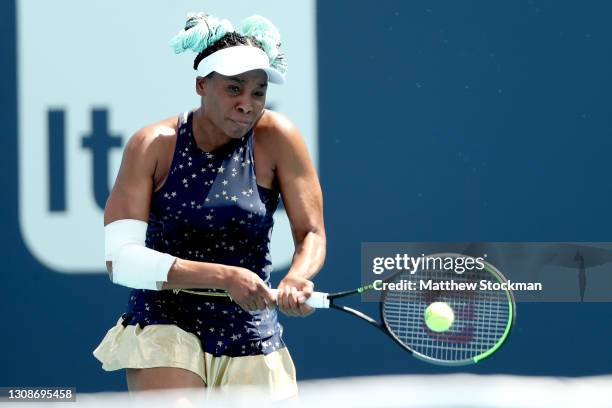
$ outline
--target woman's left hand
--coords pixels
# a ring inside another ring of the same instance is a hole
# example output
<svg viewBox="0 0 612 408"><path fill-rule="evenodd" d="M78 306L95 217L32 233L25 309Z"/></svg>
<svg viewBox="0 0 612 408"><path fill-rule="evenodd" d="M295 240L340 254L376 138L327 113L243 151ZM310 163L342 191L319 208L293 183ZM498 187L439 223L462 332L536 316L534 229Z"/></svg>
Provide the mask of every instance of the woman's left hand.
<svg viewBox="0 0 612 408"><path fill-rule="evenodd" d="M310 280L299 277L286 276L280 283L278 287L277 298L277 304L281 312L288 316L297 317L304 317L313 313L315 309L309 306L304 302L311 296L315 285Z"/></svg>

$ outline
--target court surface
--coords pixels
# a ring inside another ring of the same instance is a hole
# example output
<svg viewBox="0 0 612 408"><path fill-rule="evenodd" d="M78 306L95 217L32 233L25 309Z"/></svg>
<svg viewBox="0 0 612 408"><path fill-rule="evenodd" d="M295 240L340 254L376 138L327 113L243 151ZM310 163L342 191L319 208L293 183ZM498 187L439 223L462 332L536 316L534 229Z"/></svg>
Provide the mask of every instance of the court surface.
<svg viewBox="0 0 612 408"><path fill-rule="evenodd" d="M328 380L305 381L300 383L300 397L287 401L269 401L255 388L232 390L231 395L208 393L202 390L177 390L158 392L145 392L137 394L111 393L77 394L77 402L55 403L52 406L81 407L144 407L148 408L163 407L246 407L279 406L319 408L336 407L368 408L407 407L471 408L490 407L494 408L565 407L612 407L611 393L612 376L603 376L575 378L492 375L453 374L449 375L360 377ZM18 407L37 406L42 404L18 403Z"/></svg>

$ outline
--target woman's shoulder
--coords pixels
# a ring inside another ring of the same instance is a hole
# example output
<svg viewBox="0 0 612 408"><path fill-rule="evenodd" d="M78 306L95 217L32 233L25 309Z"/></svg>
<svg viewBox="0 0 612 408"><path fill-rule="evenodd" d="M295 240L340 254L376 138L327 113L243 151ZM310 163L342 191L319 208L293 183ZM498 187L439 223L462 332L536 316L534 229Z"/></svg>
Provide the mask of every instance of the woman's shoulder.
<svg viewBox="0 0 612 408"><path fill-rule="evenodd" d="M288 118L284 115L277 112L266 110L266 111L255 127L254 140L256 146L260 146L260 152L259 156L265 158L271 163L273 168L277 168L281 163L289 161L308 161L309 156L307 147L304 139L296 125Z"/></svg>
<svg viewBox="0 0 612 408"><path fill-rule="evenodd" d="M135 132L130 138L127 144L126 148L136 148L139 150L144 149L148 150L162 148L166 147L175 143L178 130L178 115L172 116L144 126Z"/></svg>
<svg viewBox="0 0 612 408"><path fill-rule="evenodd" d="M256 124L254 131L255 136L263 142L276 143L286 141L292 138L301 137L301 136L297 127L288 117L278 112L266 109L260 120Z"/></svg>
<svg viewBox="0 0 612 408"><path fill-rule="evenodd" d="M139 139L143 142L151 143L157 140L166 139L176 135L178 130L178 115L175 115L156 122L148 124L136 131L132 137Z"/></svg>

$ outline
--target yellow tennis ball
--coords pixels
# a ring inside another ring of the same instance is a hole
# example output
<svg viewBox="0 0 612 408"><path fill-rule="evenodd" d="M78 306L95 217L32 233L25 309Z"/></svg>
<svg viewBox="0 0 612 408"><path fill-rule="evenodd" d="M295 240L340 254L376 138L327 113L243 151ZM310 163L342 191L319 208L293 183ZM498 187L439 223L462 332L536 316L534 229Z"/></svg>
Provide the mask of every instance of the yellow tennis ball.
<svg viewBox="0 0 612 408"><path fill-rule="evenodd" d="M434 302L427 307L424 314L425 323L429 329L435 332L443 332L448 330L452 325L454 321L454 313L451 307L445 302Z"/></svg>

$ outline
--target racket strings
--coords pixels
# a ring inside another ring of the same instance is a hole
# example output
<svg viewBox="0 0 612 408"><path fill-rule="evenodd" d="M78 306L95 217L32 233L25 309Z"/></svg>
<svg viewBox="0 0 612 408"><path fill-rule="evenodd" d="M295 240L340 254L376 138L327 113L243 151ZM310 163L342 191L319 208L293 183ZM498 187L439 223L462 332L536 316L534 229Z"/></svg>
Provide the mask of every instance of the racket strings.
<svg viewBox="0 0 612 408"><path fill-rule="evenodd" d="M444 290L438 291L418 290L407 290L387 291L384 296L382 308L384 322L397 339L414 352L427 359L449 362L469 361L485 353L495 347L504 336L511 314L511 307L506 290ZM454 323L449 330L441 333L431 331L424 322L425 308L434 301L445 302L453 309L455 317ZM430 270L421 270L414 274L404 273L395 277L394 281L408 280L417 281L430 281L437 283L450 280L448 271ZM485 269L460 275L452 272L452 280L457 283L479 282L481 280L498 280L491 272Z"/></svg>

